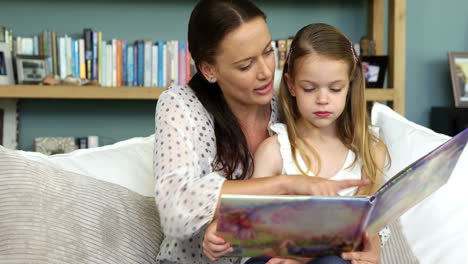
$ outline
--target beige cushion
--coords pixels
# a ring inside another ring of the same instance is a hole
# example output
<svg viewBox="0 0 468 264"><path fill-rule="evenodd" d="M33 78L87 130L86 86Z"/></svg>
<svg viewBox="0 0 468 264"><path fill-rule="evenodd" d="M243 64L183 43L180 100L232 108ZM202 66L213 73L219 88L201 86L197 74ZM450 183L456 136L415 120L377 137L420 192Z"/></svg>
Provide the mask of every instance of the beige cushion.
<svg viewBox="0 0 468 264"><path fill-rule="evenodd" d="M405 237L402 232L401 227L399 218L388 226L391 232L391 236L385 244L381 252L381 257L380 264L392 264L396 263L401 264L415 264L419 263L418 259L416 258L409 245Z"/></svg>
<svg viewBox="0 0 468 264"><path fill-rule="evenodd" d="M14 151L0 147L0 262L5 263L154 263L163 237L159 225L159 219L154 198L140 195L121 186L89 177L55 168L24 158Z"/></svg>

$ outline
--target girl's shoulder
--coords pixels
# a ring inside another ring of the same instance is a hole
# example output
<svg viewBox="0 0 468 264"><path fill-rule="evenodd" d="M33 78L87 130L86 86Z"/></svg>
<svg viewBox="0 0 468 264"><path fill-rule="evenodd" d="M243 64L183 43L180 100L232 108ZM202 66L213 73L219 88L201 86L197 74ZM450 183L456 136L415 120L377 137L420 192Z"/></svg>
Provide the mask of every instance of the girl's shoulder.
<svg viewBox="0 0 468 264"><path fill-rule="evenodd" d="M269 130L269 131L271 135L275 135L273 134L280 135L284 135L284 133L287 137L287 128L285 124L283 123L274 123L268 126Z"/></svg>

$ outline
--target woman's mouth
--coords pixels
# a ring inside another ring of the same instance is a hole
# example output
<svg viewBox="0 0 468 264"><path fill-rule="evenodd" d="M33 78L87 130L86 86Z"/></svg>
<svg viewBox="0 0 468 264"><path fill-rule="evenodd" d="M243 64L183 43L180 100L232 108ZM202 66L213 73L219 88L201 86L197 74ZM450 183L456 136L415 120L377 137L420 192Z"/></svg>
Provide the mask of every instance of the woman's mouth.
<svg viewBox="0 0 468 264"><path fill-rule="evenodd" d="M269 93L272 89L272 82L271 82L266 85L260 88L253 90L258 94L259 94L263 95Z"/></svg>

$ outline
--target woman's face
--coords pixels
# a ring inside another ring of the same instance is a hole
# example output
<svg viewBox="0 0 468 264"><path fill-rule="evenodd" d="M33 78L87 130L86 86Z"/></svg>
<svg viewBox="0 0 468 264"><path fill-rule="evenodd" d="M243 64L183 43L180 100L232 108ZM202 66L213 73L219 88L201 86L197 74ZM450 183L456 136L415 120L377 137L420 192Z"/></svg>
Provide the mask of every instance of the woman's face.
<svg viewBox="0 0 468 264"><path fill-rule="evenodd" d="M273 95L273 81L275 66L275 57L271 43L272 39L265 21L261 16L243 24L237 29L227 35L220 44L218 53L215 59L215 65L210 65L213 78L215 77L229 105L233 107L255 105L264 105L270 103Z"/></svg>

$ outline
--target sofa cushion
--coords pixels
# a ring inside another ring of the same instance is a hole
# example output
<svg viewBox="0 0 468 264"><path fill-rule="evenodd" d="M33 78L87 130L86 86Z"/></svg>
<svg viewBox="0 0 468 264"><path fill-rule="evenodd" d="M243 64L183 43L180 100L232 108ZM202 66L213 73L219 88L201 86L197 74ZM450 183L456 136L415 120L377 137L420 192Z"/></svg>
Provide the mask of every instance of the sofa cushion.
<svg viewBox="0 0 468 264"><path fill-rule="evenodd" d="M465 174L468 170L468 152L465 148L448 182L437 191L431 195L401 216L402 231L416 256L421 263L429 264L436 263L465 263L466 257L465 249L467 232L466 224L468 221L467 216L468 208L466 186L468 186L468 178ZM380 128L381 137L387 145L391 158L391 166L386 172L386 180L408 165L448 140L448 136L436 133L429 129L409 121L386 106L376 103L372 110L372 124Z"/></svg>
<svg viewBox="0 0 468 264"><path fill-rule="evenodd" d="M405 236L402 234L400 219L397 219L388 226L391 231L391 236L385 244L381 252L380 261L381 264L392 264L396 263L401 264L415 264L420 263L412 251Z"/></svg>
<svg viewBox="0 0 468 264"><path fill-rule="evenodd" d="M115 143L115 144L94 148L76 150L70 153L48 156L40 153L34 152L19 151L20 154L28 158L59 168L69 171L89 176L123 186L142 195L149 196L154 196L154 180L152 163L153 161L154 135L146 137L137 137Z"/></svg>
<svg viewBox="0 0 468 264"><path fill-rule="evenodd" d="M25 158L14 151L0 147L0 241L0 259L6 263L154 263L163 236L159 226L159 219L154 198L143 196L118 185L56 168Z"/></svg>

